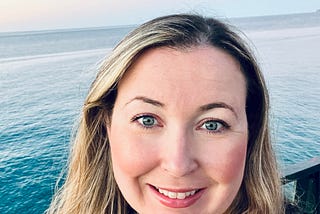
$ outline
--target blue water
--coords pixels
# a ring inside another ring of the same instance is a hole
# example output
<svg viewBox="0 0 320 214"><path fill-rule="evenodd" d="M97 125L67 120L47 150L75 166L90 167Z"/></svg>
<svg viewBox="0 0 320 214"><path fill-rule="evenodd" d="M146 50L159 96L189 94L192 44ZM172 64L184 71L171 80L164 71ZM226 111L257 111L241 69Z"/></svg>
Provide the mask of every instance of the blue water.
<svg viewBox="0 0 320 214"><path fill-rule="evenodd" d="M132 29L131 27L116 28L80 29L74 30L7 33L0 34L0 213L43 213L48 206L54 190L55 182L66 162L68 154L70 136L89 86L95 75L98 64L122 36ZM256 53L265 74L271 97L271 122L274 143L279 161L282 166L303 161L316 156L320 156L320 98L320 62L319 58L320 42L320 14L301 14L290 16L259 17L231 20L229 21L240 27L248 36Z"/></svg>

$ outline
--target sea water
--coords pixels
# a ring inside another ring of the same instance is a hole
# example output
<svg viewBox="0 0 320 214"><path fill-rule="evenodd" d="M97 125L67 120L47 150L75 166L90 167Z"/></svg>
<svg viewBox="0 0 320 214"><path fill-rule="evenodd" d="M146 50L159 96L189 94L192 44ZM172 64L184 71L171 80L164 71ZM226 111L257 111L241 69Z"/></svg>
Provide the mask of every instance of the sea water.
<svg viewBox="0 0 320 214"><path fill-rule="evenodd" d="M134 26L127 27L61 30L33 32L1 33L0 38L0 213L43 213L48 206L53 193L56 181L67 160L71 133L80 111L83 102L91 82L94 78L99 64L103 58L107 56L113 46L127 33L132 30ZM271 100L271 122L273 141L279 161L282 167L320 156L320 98L320 62L319 58L320 42L320 14L313 13L287 16L257 17L227 20L238 27L247 35L248 40L256 54L266 78Z"/></svg>

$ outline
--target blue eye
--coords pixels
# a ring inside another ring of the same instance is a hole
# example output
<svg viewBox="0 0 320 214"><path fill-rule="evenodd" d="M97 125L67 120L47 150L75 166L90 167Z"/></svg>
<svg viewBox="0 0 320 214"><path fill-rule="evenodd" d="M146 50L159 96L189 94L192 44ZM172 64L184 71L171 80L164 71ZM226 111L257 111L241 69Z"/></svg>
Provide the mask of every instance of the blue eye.
<svg viewBox="0 0 320 214"><path fill-rule="evenodd" d="M226 127L222 122L221 122L214 120L211 120L204 122L202 126L200 127L203 129L205 129L210 132L217 132L222 131L220 130Z"/></svg>
<svg viewBox="0 0 320 214"><path fill-rule="evenodd" d="M142 126L143 126L147 128L150 128L155 126L158 125L158 121L152 116L141 116L136 119Z"/></svg>

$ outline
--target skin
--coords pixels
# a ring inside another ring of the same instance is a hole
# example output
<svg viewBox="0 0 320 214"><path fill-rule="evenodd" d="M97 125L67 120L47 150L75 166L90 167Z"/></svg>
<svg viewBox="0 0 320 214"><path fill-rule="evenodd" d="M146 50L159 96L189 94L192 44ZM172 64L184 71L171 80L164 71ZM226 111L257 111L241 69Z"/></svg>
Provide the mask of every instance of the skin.
<svg viewBox="0 0 320 214"><path fill-rule="evenodd" d="M177 50L165 47L151 49L142 54L128 71L119 84L117 97L108 130L113 168L116 181L123 195L130 205L139 213L223 213L230 205L234 199L240 187L243 177L248 136L245 107L246 103L246 83L238 62L229 55L221 50L210 46L199 46L183 50ZM173 192L185 192L193 190L197 190L192 203L188 200L170 199L157 191L155 187L159 187ZM162 204L161 200L168 201Z"/></svg>

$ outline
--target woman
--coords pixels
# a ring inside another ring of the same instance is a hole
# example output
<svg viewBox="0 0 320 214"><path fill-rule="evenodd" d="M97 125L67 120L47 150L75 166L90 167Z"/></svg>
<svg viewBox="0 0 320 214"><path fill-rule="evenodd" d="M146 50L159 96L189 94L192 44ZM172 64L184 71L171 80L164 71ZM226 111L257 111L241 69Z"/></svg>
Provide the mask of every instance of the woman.
<svg viewBox="0 0 320 214"><path fill-rule="evenodd" d="M252 53L241 38L225 24L217 20L193 15L172 15L155 19L140 26L123 39L103 64L89 92L83 108L81 119L71 153L66 181L52 203L49 213L238 213L283 213L281 186L275 158L270 141L268 123L268 95L262 75Z"/></svg>

